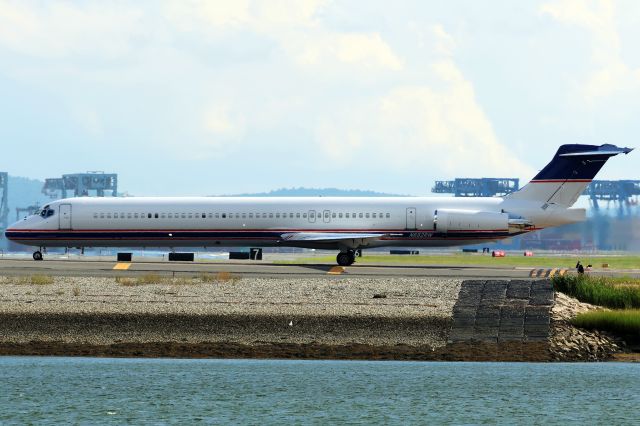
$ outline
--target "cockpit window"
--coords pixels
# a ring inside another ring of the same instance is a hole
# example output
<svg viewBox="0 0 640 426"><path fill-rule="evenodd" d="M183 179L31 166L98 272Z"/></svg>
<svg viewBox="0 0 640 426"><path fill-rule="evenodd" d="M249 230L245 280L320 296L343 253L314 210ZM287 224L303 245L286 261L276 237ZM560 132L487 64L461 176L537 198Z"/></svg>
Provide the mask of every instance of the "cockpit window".
<svg viewBox="0 0 640 426"><path fill-rule="evenodd" d="M39 210L34 214L39 215L44 218L49 217L54 215L54 210L49 207L50 206L46 206L41 210Z"/></svg>

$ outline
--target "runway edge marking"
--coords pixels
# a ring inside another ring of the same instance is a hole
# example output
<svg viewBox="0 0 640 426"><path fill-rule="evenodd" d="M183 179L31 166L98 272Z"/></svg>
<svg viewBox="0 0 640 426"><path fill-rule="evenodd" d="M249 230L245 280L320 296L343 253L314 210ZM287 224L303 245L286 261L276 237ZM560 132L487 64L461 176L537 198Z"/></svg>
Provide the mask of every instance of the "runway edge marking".
<svg viewBox="0 0 640 426"><path fill-rule="evenodd" d="M327 273L327 274L332 275L339 275L347 271L346 270L344 267L340 266L333 266Z"/></svg>
<svg viewBox="0 0 640 426"><path fill-rule="evenodd" d="M117 263L113 268L113 270L127 270L131 267L131 263Z"/></svg>
<svg viewBox="0 0 640 426"><path fill-rule="evenodd" d="M564 276L568 272L568 268L553 268L549 269L544 268L540 269L532 269L529 274L529 277L534 278L550 278L556 276Z"/></svg>

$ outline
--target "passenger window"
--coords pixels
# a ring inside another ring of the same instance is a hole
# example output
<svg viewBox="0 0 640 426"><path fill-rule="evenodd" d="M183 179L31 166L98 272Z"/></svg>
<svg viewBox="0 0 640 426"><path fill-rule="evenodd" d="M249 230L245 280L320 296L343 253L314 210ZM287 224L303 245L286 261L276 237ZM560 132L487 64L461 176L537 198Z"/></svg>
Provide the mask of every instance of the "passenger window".
<svg viewBox="0 0 640 426"><path fill-rule="evenodd" d="M215 213L215 217L217 220L220 216L219 213Z"/></svg>
<svg viewBox="0 0 640 426"><path fill-rule="evenodd" d="M193 218L193 213L188 213L188 218L191 219Z"/></svg>
<svg viewBox="0 0 640 426"><path fill-rule="evenodd" d="M390 213L386 213L386 218L390 218Z"/></svg>
<svg viewBox="0 0 640 426"><path fill-rule="evenodd" d="M275 216L278 220L280 218L280 214L278 213L277 212Z"/></svg>
<svg viewBox="0 0 640 426"><path fill-rule="evenodd" d="M118 213L114 213L114 219L118 219L119 217Z"/></svg>
<svg viewBox="0 0 640 426"><path fill-rule="evenodd" d="M336 213L332 213L332 218L336 218Z"/></svg>
<svg viewBox="0 0 640 426"><path fill-rule="evenodd" d="M211 213L209 213L208 216L208 218L211 218L209 219L213 218L213 214Z"/></svg>
<svg viewBox="0 0 640 426"><path fill-rule="evenodd" d="M186 214L184 213L182 213L181 216L182 219L185 219L186 218Z"/></svg>
<svg viewBox="0 0 640 426"><path fill-rule="evenodd" d="M248 217L251 219L253 219L253 213L249 213Z"/></svg>
<svg viewBox="0 0 640 426"><path fill-rule="evenodd" d="M314 217L315 219L315 213L314 211L310 211L309 213L309 217L313 219Z"/></svg>
<svg viewBox="0 0 640 426"><path fill-rule="evenodd" d="M247 216L246 213L242 213L242 218L245 219L246 219Z"/></svg>
<svg viewBox="0 0 640 426"><path fill-rule="evenodd" d="M290 218L294 218L294 213L290 213L289 216Z"/></svg>
<svg viewBox="0 0 640 426"><path fill-rule="evenodd" d="M171 219L173 218L173 214L172 213L168 213L168 218Z"/></svg>
<svg viewBox="0 0 640 426"><path fill-rule="evenodd" d="M269 218L273 218L273 213L269 213Z"/></svg>
<svg viewBox="0 0 640 426"><path fill-rule="evenodd" d="M166 218L166 214L164 213L162 213L161 216L162 219L165 219Z"/></svg>
<svg viewBox="0 0 640 426"><path fill-rule="evenodd" d="M341 218L343 218L343 213L339 213L338 217Z"/></svg>
<svg viewBox="0 0 640 426"><path fill-rule="evenodd" d="M300 213L296 213L296 218L300 218L301 217Z"/></svg>
<svg viewBox="0 0 640 426"><path fill-rule="evenodd" d="M98 218L98 214L96 213L94 213L93 216L93 218Z"/></svg>
<svg viewBox="0 0 640 426"><path fill-rule="evenodd" d="M156 219L159 218L159 214L157 213L156 212L154 216Z"/></svg>
<svg viewBox="0 0 640 426"><path fill-rule="evenodd" d="M359 218L363 218L363 213L359 213Z"/></svg>
<svg viewBox="0 0 640 426"><path fill-rule="evenodd" d="M349 219L350 218L350 214L349 213L345 213L345 218Z"/></svg>
<svg viewBox="0 0 640 426"><path fill-rule="evenodd" d="M365 216L366 218L370 218L370 214L368 213L366 213Z"/></svg>
<svg viewBox="0 0 640 426"><path fill-rule="evenodd" d="M134 219L135 217L136 219L139 217L138 213L135 213L134 215Z"/></svg>
<svg viewBox="0 0 640 426"><path fill-rule="evenodd" d="M262 213L262 218L267 218L267 213Z"/></svg>
<svg viewBox="0 0 640 426"><path fill-rule="evenodd" d="M236 213L235 216L236 219L240 219L240 213Z"/></svg>
<svg viewBox="0 0 640 426"><path fill-rule="evenodd" d="M111 219L111 213L107 213L106 217L108 218L106 219Z"/></svg>
<svg viewBox="0 0 640 426"><path fill-rule="evenodd" d="M226 214L224 213L222 213L222 217L223 219L226 218Z"/></svg>
<svg viewBox="0 0 640 426"><path fill-rule="evenodd" d="M105 216L104 213L100 213L100 219L104 219Z"/></svg>
<svg viewBox="0 0 640 426"><path fill-rule="evenodd" d="M376 213L372 213L372 218L376 218Z"/></svg>
<svg viewBox="0 0 640 426"><path fill-rule="evenodd" d="M131 219L132 217L132 213L127 213L127 218Z"/></svg>
<svg viewBox="0 0 640 426"><path fill-rule="evenodd" d="M303 218L307 218L307 213L303 213L302 217L303 215Z"/></svg>

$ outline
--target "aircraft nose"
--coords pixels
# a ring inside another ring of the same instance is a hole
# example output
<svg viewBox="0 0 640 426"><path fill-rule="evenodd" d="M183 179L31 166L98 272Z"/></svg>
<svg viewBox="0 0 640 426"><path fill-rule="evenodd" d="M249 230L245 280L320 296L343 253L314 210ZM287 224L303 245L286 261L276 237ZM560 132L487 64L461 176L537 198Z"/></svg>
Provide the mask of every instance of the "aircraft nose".
<svg viewBox="0 0 640 426"><path fill-rule="evenodd" d="M15 231L19 230L21 227L21 222L17 222L10 225L5 229L4 234L5 238L11 240L13 235Z"/></svg>

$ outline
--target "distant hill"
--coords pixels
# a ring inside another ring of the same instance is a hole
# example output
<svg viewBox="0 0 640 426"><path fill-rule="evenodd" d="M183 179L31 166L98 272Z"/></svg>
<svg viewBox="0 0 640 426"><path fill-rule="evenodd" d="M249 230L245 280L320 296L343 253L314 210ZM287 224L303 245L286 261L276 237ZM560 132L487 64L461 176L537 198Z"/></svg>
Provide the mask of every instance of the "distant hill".
<svg viewBox="0 0 640 426"><path fill-rule="evenodd" d="M335 188L306 188L301 187L297 188L283 188L261 193L250 193L227 195L222 196L255 197L276 197L280 196L285 197L311 197L315 196L338 197L386 197L403 196L398 194L391 194L365 190L347 190Z"/></svg>

